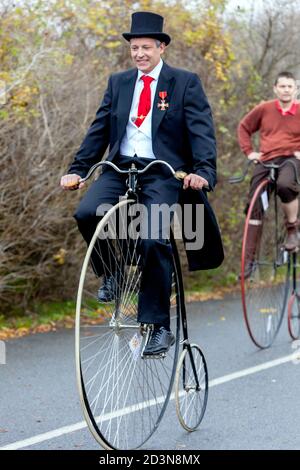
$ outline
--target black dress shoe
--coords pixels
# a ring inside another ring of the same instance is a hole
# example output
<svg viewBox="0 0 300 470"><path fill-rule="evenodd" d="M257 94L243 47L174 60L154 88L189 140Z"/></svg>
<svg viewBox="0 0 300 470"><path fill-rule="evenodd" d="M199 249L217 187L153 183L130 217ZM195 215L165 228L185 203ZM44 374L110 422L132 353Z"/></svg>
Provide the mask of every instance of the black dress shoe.
<svg viewBox="0 0 300 470"><path fill-rule="evenodd" d="M102 285L99 289L97 295L99 301L104 303L109 302L111 302L116 299L117 289L117 283L115 277L112 275L108 276L104 276L103 284Z"/></svg>
<svg viewBox="0 0 300 470"><path fill-rule="evenodd" d="M143 356L150 356L157 355L162 353L166 353L169 349L175 342L175 338L172 332L167 330L164 326L160 326L159 328L155 328L151 333L149 340L143 352Z"/></svg>

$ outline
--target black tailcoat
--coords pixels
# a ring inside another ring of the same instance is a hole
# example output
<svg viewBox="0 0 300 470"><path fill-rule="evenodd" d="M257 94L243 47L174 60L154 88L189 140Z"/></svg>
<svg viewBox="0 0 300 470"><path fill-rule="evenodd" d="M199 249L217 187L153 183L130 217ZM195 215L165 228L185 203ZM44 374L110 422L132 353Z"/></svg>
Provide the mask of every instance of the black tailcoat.
<svg viewBox="0 0 300 470"><path fill-rule="evenodd" d="M216 144L211 110L199 78L195 73L171 67L164 62L159 78L153 103L152 122L152 146L155 157L171 164L176 171L180 169L203 176L209 183L210 191L214 188L216 181ZM101 160L108 146L110 150L106 159L111 161L119 154L120 146L128 121L137 75L137 69L131 69L124 72L113 74L109 79L103 100L69 171L84 176L92 165ZM190 270L215 268L222 263L224 255L219 229L214 213L207 199L207 191L187 190L182 192L181 203L204 204L204 246L198 250L187 250L187 254ZM161 102L159 95L162 91L167 93L166 101L169 105L167 109L163 111L156 105Z"/></svg>

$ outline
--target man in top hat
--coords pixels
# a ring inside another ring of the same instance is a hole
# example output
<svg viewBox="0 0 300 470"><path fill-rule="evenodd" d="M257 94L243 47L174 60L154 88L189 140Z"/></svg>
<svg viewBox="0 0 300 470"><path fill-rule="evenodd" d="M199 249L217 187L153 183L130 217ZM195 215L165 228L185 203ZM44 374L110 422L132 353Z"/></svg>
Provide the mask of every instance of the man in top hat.
<svg viewBox="0 0 300 470"><path fill-rule="evenodd" d="M195 73L169 66L160 59L171 40L169 35L163 32L163 16L149 12L137 12L132 15L131 31L122 35L129 43L134 68L111 75L101 104L67 174L61 178L61 186L65 189L81 187L80 178L85 176L92 165L101 160L107 147L109 151L107 159L126 169L133 160L139 168L145 167L152 159L166 160L175 170L182 170L186 172L183 185L161 168L152 167L142 181L141 203L150 208L152 204L167 204L171 206L180 200L181 204L204 204L204 244L201 249L186 251L190 270L207 269L219 266L223 259L223 250L217 223L212 210L207 200L206 193L214 188L216 181L216 144L211 110L199 78ZM170 299L172 271L172 254L169 242L165 238L161 230L155 238L142 239L143 272L137 319L142 323L155 324L144 354L155 355L167 351L174 342L174 337L170 329ZM109 168L104 170L99 178L91 186L82 199L74 215L84 239L89 243L100 219L96 215L97 207L103 203L115 204L126 191L125 182L117 172ZM112 301L114 279L104 274L104 279L98 293L99 301Z"/></svg>

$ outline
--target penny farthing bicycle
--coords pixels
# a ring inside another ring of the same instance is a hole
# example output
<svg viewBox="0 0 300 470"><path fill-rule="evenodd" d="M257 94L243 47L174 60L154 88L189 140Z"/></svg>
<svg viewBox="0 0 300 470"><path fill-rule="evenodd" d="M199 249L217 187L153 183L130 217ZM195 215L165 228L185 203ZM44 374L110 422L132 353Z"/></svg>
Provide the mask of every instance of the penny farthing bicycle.
<svg viewBox="0 0 300 470"><path fill-rule="evenodd" d="M92 167L87 176L82 181L86 181L99 166L108 165L118 172L128 174L127 191L123 198L103 216L98 225L86 253L81 272L78 290L76 310L75 346L77 379L81 404L88 427L97 441L106 449L135 449L143 445L153 434L162 419L170 397L175 399L178 418L182 426L188 431L193 431L198 427L205 413L208 394L208 376L205 358L198 345L190 343L188 337L186 312L180 262L174 236L170 237L173 261L172 290L170 302L171 327L176 339L175 343L165 355L143 357L143 350L148 341L152 326L137 323L137 310L141 279L143 274L139 252L139 237L131 237L126 229L131 218L131 209L138 200L138 192L137 187L139 174L147 171L154 165L165 165L174 176L181 179L185 176L180 172L175 172L169 164L163 161L155 160L139 171L134 164L127 170L122 170L111 162L101 162ZM102 304L96 299L100 281L92 269L91 252L97 253L99 260L106 264L106 272L114 275L117 286L115 298L111 303ZM109 253L113 268L104 259L103 252ZM170 394L175 381L175 393ZM152 281L159 282L159 278Z"/></svg>
<svg viewBox="0 0 300 470"><path fill-rule="evenodd" d="M284 247L284 241L286 232L283 213L277 191L276 185L278 169L285 165L293 165L298 184L300 184L295 164L291 159L280 164L256 162L269 170L269 174L257 187L248 207L244 228L242 247L240 280L243 311L247 330L251 339L258 348L267 348L271 346L282 324L288 301L290 281L290 272L292 272L292 282L293 286L288 304L288 325L290 334L293 339L297 339L300 333L299 300L299 290L297 280L297 254L287 252ZM228 180L232 183L238 183L244 180L251 162L249 162L246 169L241 177L233 177ZM247 272L250 258L252 263L251 272Z"/></svg>

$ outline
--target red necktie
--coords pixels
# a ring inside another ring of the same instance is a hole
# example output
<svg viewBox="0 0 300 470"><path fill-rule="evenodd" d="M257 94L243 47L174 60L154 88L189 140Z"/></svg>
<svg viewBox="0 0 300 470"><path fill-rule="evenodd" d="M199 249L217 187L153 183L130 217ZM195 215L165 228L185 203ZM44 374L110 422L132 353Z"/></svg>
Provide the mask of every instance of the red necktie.
<svg viewBox="0 0 300 470"><path fill-rule="evenodd" d="M138 116L136 120L135 121L135 125L139 127L143 122L151 108L151 91L150 84L155 79L151 77L146 75L144 75L140 78L144 81L144 86L140 96L138 108Z"/></svg>

